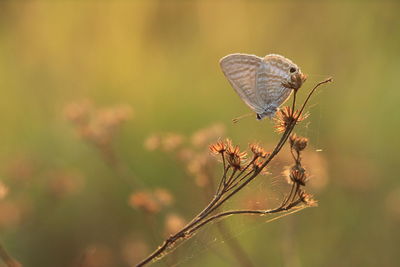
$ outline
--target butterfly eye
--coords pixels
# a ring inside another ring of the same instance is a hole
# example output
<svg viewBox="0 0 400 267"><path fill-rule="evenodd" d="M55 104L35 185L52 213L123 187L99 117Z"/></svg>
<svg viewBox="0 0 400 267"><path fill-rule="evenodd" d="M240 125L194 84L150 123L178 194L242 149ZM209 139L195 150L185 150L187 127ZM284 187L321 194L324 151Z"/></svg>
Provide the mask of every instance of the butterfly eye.
<svg viewBox="0 0 400 267"><path fill-rule="evenodd" d="M296 72L296 68L292 67L291 67L289 71L291 72L289 73L293 73Z"/></svg>

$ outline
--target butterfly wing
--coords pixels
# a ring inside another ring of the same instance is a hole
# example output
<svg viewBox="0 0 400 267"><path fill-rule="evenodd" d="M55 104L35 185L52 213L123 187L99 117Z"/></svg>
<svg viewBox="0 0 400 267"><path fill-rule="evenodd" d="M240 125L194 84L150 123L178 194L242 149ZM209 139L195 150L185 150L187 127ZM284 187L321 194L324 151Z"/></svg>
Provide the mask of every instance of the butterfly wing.
<svg viewBox="0 0 400 267"><path fill-rule="evenodd" d="M277 108L286 101L289 97L293 89L288 88L283 85L287 80L290 80L290 76L288 69L292 66L296 66L291 61L281 56L277 55L269 55L264 58L257 72L256 81L255 92L257 96L261 103L259 104L265 109L261 117L268 116L270 117L275 114Z"/></svg>
<svg viewBox="0 0 400 267"><path fill-rule="evenodd" d="M241 54L232 54L227 56L226 56L220 60L220 65L223 72L232 86L241 98L254 112L258 113L262 113L264 109L258 93L256 91L257 81L256 81L258 73L260 66L264 64L262 58L253 55Z"/></svg>

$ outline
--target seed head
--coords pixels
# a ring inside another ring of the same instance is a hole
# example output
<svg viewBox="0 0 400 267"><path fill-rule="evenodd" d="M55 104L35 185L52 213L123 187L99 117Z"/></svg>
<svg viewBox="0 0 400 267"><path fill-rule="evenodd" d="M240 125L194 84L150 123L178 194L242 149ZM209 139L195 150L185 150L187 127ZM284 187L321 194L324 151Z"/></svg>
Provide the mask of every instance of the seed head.
<svg viewBox="0 0 400 267"><path fill-rule="evenodd" d="M274 118L276 131L279 133L281 133L285 131L289 125L291 125L296 119L297 117L297 121L296 123L303 121L304 119L308 117L308 114L302 115L299 116L299 111L297 111L297 110L293 112L291 108L289 106L285 106L277 112L277 116Z"/></svg>
<svg viewBox="0 0 400 267"><path fill-rule="evenodd" d="M238 146L233 147L229 140L228 146L226 151L227 155L227 160L229 164L232 168L236 170L240 170L242 167L242 162L246 159L247 153L245 152L240 152L240 150Z"/></svg>
<svg viewBox="0 0 400 267"><path fill-rule="evenodd" d="M296 91L300 88L305 81L306 81L307 77L305 74L300 73L296 73L291 76L291 81L282 83L283 86L287 88L292 89Z"/></svg>
<svg viewBox="0 0 400 267"><path fill-rule="evenodd" d="M314 199L313 195L306 193L303 191L302 191L298 194L300 194L300 198L302 202L308 206L314 206L312 207L318 206L318 201Z"/></svg>
<svg viewBox="0 0 400 267"><path fill-rule="evenodd" d="M222 141L219 141L215 143L210 145L209 148L212 153L217 154L223 154L227 149L227 145L226 143Z"/></svg>
<svg viewBox="0 0 400 267"><path fill-rule="evenodd" d="M256 171L260 170L262 166L264 163L264 161L260 158L256 158L252 165L253 165L253 169Z"/></svg>
<svg viewBox="0 0 400 267"><path fill-rule="evenodd" d="M294 149L298 152L299 152L305 149L308 143L308 139L303 137L299 137L294 133L290 136L289 141L290 145L292 149Z"/></svg>
<svg viewBox="0 0 400 267"><path fill-rule="evenodd" d="M305 186L305 184L308 179L305 169L300 166L296 165L294 165L290 170L289 176L290 180L290 182L298 184L302 186Z"/></svg>
<svg viewBox="0 0 400 267"><path fill-rule="evenodd" d="M252 152L253 153L255 158L266 158L269 154L269 153L265 151L262 147L257 144L250 144L250 148Z"/></svg>

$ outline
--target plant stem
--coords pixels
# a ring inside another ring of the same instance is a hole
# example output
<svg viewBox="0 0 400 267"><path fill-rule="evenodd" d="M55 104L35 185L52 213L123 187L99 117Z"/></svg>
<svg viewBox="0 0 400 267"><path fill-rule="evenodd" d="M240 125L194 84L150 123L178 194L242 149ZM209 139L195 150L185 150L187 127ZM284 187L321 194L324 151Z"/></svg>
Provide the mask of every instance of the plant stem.
<svg viewBox="0 0 400 267"><path fill-rule="evenodd" d="M220 218L238 214L254 214L263 215L287 211L302 202L301 198L295 201L295 193L290 203L286 205L282 205L276 209L268 210L236 210L219 213L210 217L208 217L212 212L217 210L220 206L237 193L249 183L258 176L258 175L281 150L289 137L302 113L311 96L319 86L332 81L332 77L317 84L309 93L298 114L286 128L279 141L273 151L259 168L253 172L251 176L245 180L226 196L224 198L224 194L229 192L222 185L222 189L218 188L217 192L209 204L190 222L181 230L164 241L164 243L145 259L136 265L136 267L143 266L159 257L179 239L189 237L206 224ZM226 184L229 184L235 174L234 171ZM236 176L234 180L239 179L237 178L245 172L243 171ZM296 97L294 96L292 105L295 106ZM226 178L225 164L224 167L224 176L222 179ZM294 108L292 112L294 115ZM297 92L295 91L295 96Z"/></svg>

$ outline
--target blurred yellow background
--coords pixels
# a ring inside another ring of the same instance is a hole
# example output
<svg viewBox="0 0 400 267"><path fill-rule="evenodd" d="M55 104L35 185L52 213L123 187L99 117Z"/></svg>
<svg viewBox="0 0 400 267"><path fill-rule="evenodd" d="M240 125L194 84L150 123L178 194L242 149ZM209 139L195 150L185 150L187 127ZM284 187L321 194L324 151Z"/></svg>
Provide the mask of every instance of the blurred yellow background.
<svg viewBox="0 0 400 267"><path fill-rule="evenodd" d="M241 52L262 56L277 52L293 60L309 77L302 89L300 97L315 83L331 75L335 82L323 88L311 100L307 122L299 126L297 131L310 139L312 153L323 166L310 164L309 170L323 168L324 182L313 189L320 206L265 224L265 218L238 218L226 220L235 232L232 236L240 242L256 266L399 266L398 252L400 241L400 184L398 167L400 146L398 139L400 127L399 111L400 35L399 4L395 1L305 1L177 1L0 1L0 119L2 124L0 132L0 224L1 242L13 256L25 266L129 266L162 243L166 217L176 214L188 222L204 205L203 188L197 187L182 165L168 153L146 150L145 142L154 133L179 133L187 137L203 128L217 123L234 142L245 148L249 142L259 141L270 149L278 137L270 120L245 119L234 125L230 120L249 111L229 85L219 68L218 59L230 53ZM113 136L114 153L124 167L116 174L112 163L102 156L102 147L77 137L75 126L65 116L65 107L77 101L85 101L96 108L125 107L124 124ZM212 242L217 233L210 226L157 265L163 266L234 266L235 261L221 237ZM155 216L132 207L132 192L163 188L172 194L175 202ZM249 190L269 194L267 189L281 174L277 171Z"/></svg>

